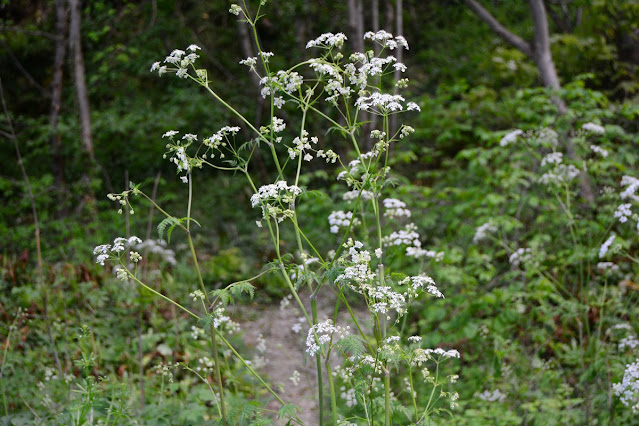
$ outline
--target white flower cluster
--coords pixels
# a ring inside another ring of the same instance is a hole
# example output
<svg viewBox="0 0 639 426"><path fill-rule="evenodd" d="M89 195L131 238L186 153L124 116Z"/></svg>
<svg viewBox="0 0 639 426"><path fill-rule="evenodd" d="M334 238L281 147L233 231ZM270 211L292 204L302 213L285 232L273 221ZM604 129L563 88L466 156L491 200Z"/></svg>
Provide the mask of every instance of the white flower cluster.
<svg viewBox="0 0 639 426"><path fill-rule="evenodd" d="M618 265L611 262L599 262L597 265L597 270L601 272L602 273L607 273L605 272L614 273L619 272L620 269Z"/></svg>
<svg viewBox="0 0 639 426"><path fill-rule="evenodd" d="M302 190L298 186L294 185L289 186L285 181L278 181L274 184L270 184L262 186L258 189L258 192L251 197L252 208L261 205L264 218L274 217L278 222L282 222L284 219L292 217L294 213L292 209L288 208L282 208L282 206L293 204L296 197L301 194ZM278 203L279 206L274 205L271 203Z"/></svg>
<svg viewBox="0 0 639 426"><path fill-rule="evenodd" d="M507 395L503 393L498 389L496 389L496 390L492 392L488 390L483 391L482 393L478 394L478 398L484 401L491 402L502 402L506 399Z"/></svg>
<svg viewBox="0 0 639 426"><path fill-rule="evenodd" d="M180 141L175 142L174 137L180 133L174 130L170 130L163 134L162 138L168 137L173 142L166 145L168 152L163 155L165 159L170 152L171 156L170 161L177 165L177 173L185 172L188 173L192 167L189 162L189 158L186 153L186 148L192 143L197 141L198 137L197 135L188 133L183 135ZM183 183L188 183L188 178L186 174L180 177Z"/></svg>
<svg viewBox="0 0 639 426"><path fill-rule="evenodd" d="M228 139L229 134L234 137L241 129L237 126L224 126L214 134L209 137L204 139L203 143L211 150L218 151L220 158L225 158L225 154L224 154L221 149L227 147ZM212 158L216 158L214 153L209 155ZM206 153L202 156L206 159Z"/></svg>
<svg viewBox="0 0 639 426"><path fill-rule="evenodd" d="M313 47L317 47L330 49L333 47L342 48L343 45L347 38L344 33L340 33L334 34L329 32L321 35L315 39L307 42L306 47L308 49Z"/></svg>
<svg viewBox="0 0 639 426"><path fill-rule="evenodd" d="M543 158L541 162L541 166L543 167L548 164L561 164L563 160L563 154L559 152L553 152L548 154Z"/></svg>
<svg viewBox="0 0 639 426"><path fill-rule="evenodd" d="M330 79L324 88L325 90L330 96L325 99L327 102L336 103L339 96L348 99L352 95L353 91L349 86L344 85L343 77L338 75L334 78Z"/></svg>
<svg viewBox="0 0 639 426"><path fill-rule="evenodd" d="M113 245L109 244L99 245L94 248L93 253L96 257L96 263L104 266L104 262L110 258L115 257L119 258L126 248L130 247L133 245L141 243L141 241L137 236L132 236L128 238L119 237L114 240Z"/></svg>
<svg viewBox="0 0 639 426"><path fill-rule="evenodd" d="M217 329L223 326L225 331L231 334L240 331L240 325L232 320L227 314L226 316L226 311L224 307L219 307L211 314L213 321L213 325L215 329Z"/></svg>
<svg viewBox="0 0 639 426"><path fill-rule="evenodd" d="M390 311L395 311L399 318L407 313L406 304L406 298L403 294L396 292L389 286L377 286L365 285L361 287L368 299L369 307L372 313L386 315L386 319L390 319L390 315L388 315Z"/></svg>
<svg viewBox="0 0 639 426"><path fill-rule="evenodd" d="M403 36L399 36L393 37L392 33L382 30L375 32L368 32L364 33L364 39L368 39L378 43L383 47L386 47L392 50L399 47L403 47L407 50L409 50L408 44L406 40Z"/></svg>
<svg viewBox="0 0 639 426"><path fill-rule="evenodd" d="M530 134L531 137L534 137L533 142L541 146L548 147L554 149L558 146L559 142L559 137L558 133L554 130L550 128L544 128L544 129ZM525 133L523 137L528 137Z"/></svg>
<svg viewBox="0 0 639 426"><path fill-rule="evenodd" d="M627 348L631 350L633 350L639 347L639 341L636 336L627 336L623 338L619 341L618 348L621 352Z"/></svg>
<svg viewBox="0 0 639 426"><path fill-rule="evenodd" d="M123 208L128 206L130 215L135 213L129 202L128 197L130 191L125 191L119 194L115 194L111 193L107 194L107 198L112 201L116 201L119 205L118 214L123 214Z"/></svg>
<svg viewBox="0 0 639 426"><path fill-rule="evenodd" d="M202 337L206 337L206 333L204 329L195 326L191 326L191 338L194 340L198 340Z"/></svg>
<svg viewBox="0 0 639 426"><path fill-rule="evenodd" d="M301 376L298 370L294 370L292 374L289 378L289 379L293 384L293 386L298 386L301 379Z"/></svg>
<svg viewBox="0 0 639 426"><path fill-rule="evenodd" d="M632 204L628 203L624 204L619 205L614 213L614 217L619 219L619 223L623 223L627 222L628 218L632 216L632 212L631 210Z"/></svg>
<svg viewBox="0 0 639 426"><path fill-rule="evenodd" d="M388 198L383 200L383 204L385 208L384 216L392 218L399 217L411 217L411 211L406 208L406 203L394 198Z"/></svg>
<svg viewBox="0 0 639 426"><path fill-rule="evenodd" d="M342 170L337 176L337 180L344 180L349 187L358 187L362 185L362 182L365 182L367 175L365 170L360 160L356 159L349 162L348 165L349 170ZM356 177L360 174L360 171L363 175L360 180Z"/></svg>
<svg viewBox="0 0 639 426"><path fill-rule="evenodd" d="M192 301L197 302L199 298L200 302L201 301L205 299L205 294L200 290L196 290L192 292L188 295L194 300Z"/></svg>
<svg viewBox="0 0 639 426"><path fill-rule="evenodd" d="M622 176L621 185L622 187L626 187L622 193L621 191L620 197L623 199L630 199L635 201L639 201L639 196L635 195L639 188L639 179L631 176Z"/></svg>
<svg viewBox="0 0 639 426"><path fill-rule="evenodd" d="M509 263L515 267L519 267L519 266L532 260L532 254L530 248L519 248L509 256Z"/></svg>
<svg viewBox="0 0 639 426"><path fill-rule="evenodd" d="M617 236L614 233L601 245L599 253L599 258L603 258L607 253L611 245Z"/></svg>
<svg viewBox="0 0 639 426"><path fill-rule="evenodd" d="M163 62L169 64L176 66L178 68L168 68L167 65L162 65L159 61L152 64L150 71L152 72L157 71L160 76L161 76L169 71L175 71L177 76L181 78L188 78L188 67L193 66L195 62L200 56L194 52L202 49L195 44L191 44L186 49L186 51L177 49L173 50L165 59ZM189 54L185 51L191 52Z"/></svg>
<svg viewBox="0 0 639 426"><path fill-rule="evenodd" d="M306 343L306 351L312 358L320 351L322 347L329 343L346 337L349 333L350 327L346 327L334 326L331 320L329 319L314 325L308 331Z"/></svg>
<svg viewBox="0 0 639 426"><path fill-rule="evenodd" d="M355 103L355 104L359 109L368 111L376 114L383 115L395 112L402 111L404 108L403 102L406 100L400 95L394 95L377 92L375 92L368 96L360 96ZM421 111L420 107L415 102L410 102L406 104L406 110L409 111L414 110Z"/></svg>
<svg viewBox="0 0 639 426"><path fill-rule="evenodd" d="M590 145L590 148L593 152L598 154L605 158L608 156L608 151L596 145Z"/></svg>
<svg viewBox="0 0 639 426"><path fill-rule="evenodd" d="M198 366L194 369L199 372L208 373L213 372L214 368L214 361L209 358L205 356L203 357L198 359Z"/></svg>
<svg viewBox="0 0 639 426"><path fill-rule="evenodd" d="M339 68L323 59L314 58L308 61L309 66L319 75L327 75L332 77L336 79L341 79L340 72Z"/></svg>
<svg viewBox="0 0 639 426"><path fill-rule="evenodd" d="M316 151L316 157L320 158L324 158L328 164L329 163L334 164L339 158L338 154L333 151L333 150L329 149L327 150L320 150Z"/></svg>
<svg viewBox="0 0 639 426"><path fill-rule="evenodd" d="M627 364L623 375L622 382L613 384L613 391L620 399L623 405L631 407L634 414L639 413L639 359L633 363Z"/></svg>
<svg viewBox="0 0 639 426"><path fill-rule="evenodd" d="M400 132L400 139L402 139L406 137L415 132L415 129L412 127L407 125L403 125Z"/></svg>
<svg viewBox="0 0 639 426"><path fill-rule="evenodd" d="M312 148L311 143L315 145L318 143L318 139L315 135L309 139L307 130L302 130L302 137L296 137L293 141L293 147L288 147L289 158L294 159L298 156L303 156L304 161L311 161L313 158L312 154L309 152Z"/></svg>
<svg viewBox="0 0 639 426"><path fill-rule="evenodd" d="M407 225L404 229L397 231L392 232L390 235L383 238L383 244L386 246L396 246L405 244L405 245L417 247L421 247L420 235L417 232L417 226L412 223Z"/></svg>
<svg viewBox="0 0 639 426"><path fill-rule="evenodd" d="M510 132L503 137L500 141L500 145L501 147L505 147L509 145L515 141L519 136L523 135L523 131L521 129L517 129L515 130Z"/></svg>
<svg viewBox="0 0 639 426"><path fill-rule="evenodd" d="M344 201L353 201L357 200L358 196L361 200L371 200L375 197L372 191L362 189L362 190L358 191L356 190L345 192L342 197ZM360 195L361 192L361 197Z"/></svg>
<svg viewBox="0 0 639 426"><path fill-rule="evenodd" d="M330 232L336 235L339 231L340 227L348 227L352 220L354 226L360 223L359 218L353 218L353 213L350 211L345 212L343 211L334 211L329 215L328 220L330 227Z"/></svg>
<svg viewBox="0 0 639 426"><path fill-rule="evenodd" d="M363 243L349 239L343 246L348 249L348 254L351 258L349 264L345 269L343 274L341 274L335 279L335 283L339 283L343 282L349 284L352 289L358 292L362 292L361 288L368 286L376 278L376 274L371 271L369 263L371 260L371 256L369 252L365 250L359 250L363 247Z"/></svg>
<svg viewBox="0 0 639 426"><path fill-rule="evenodd" d="M582 127L583 130L597 134L603 134L605 133L605 129L603 126L590 122L589 123L585 123Z"/></svg>
<svg viewBox="0 0 639 426"><path fill-rule="evenodd" d="M423 290L434 296L438 298L444 298L443 294L437 287L434 281L431 277L423 275L419 276L414 276L408 277L402 280L397 284L402 285L407 285L407 293L409 297L414 298L418 296Z"/></svg>
<svg viewBox="0 0 639 426"><path fill-rule="evenodd" d="M453 349L447 351L441 348L431 349L427 349L417 348L414 352L411 364L415 366L421 367L423 363L428 361L436 356L440 359L449 358L460 358L460 354L457 350Z"/></svg>
<svg viewBox="0 0 639 426"><path fill-rule="evenodd" d="M422 248L420 238L416 225L410 222L405 228L398 231L393 231L390 235L383 237L382 242L384 246L395 246L406 245L406 255L410 257L419 258L432 258L438 262L442 260L444 256L444 252L437 252L433 250L427 250Z"/></svg>
<svg viewBox="0 0 639 426"><path fill-rule="evenodd" d="M341 392L339 397L345 401L345 405L350 408L356 406L357 404L356 392L354 388L350 388L348 389L344 386L343 385L340 389Z"/></svg>
<svg viewBox="0 0 639 426"><path fill-rule="evenodd" d="M490 234L497 232L497 227L490 221L483 224L476 229L472 242L476 244L484 239Z"/></svg>
<svg viewBox="0 0 639 426"><path fill-rule="evenodd" d="M574 179L579 175L580 171L573 165L558 164L551 170L545 173L539 178L539 182L545 185L555 184L556 185L561 185L566 184Z"/></svg>
<svg viewBox="0 0 639 426"><path fill-rule="evenodd" d="M273 77L266 76L261 78L259 83L264 87L261 90L261 94L264 99L269 95L274 95L277 93L282 93L291 94L298 91L303 83L303 78L299 73L295 72L278 71Z"/></svg>

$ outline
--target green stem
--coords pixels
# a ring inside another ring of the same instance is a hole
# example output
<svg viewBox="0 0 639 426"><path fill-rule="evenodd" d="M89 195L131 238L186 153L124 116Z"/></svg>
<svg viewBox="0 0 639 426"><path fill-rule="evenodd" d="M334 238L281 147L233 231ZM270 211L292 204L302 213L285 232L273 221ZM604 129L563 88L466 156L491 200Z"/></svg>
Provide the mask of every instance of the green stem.
<svg viewBox="0 0 639 426"><path fill-rule="evenodd" d="M409 368L409 381L410 387L411 399L413 404L415 419L416 421L418 417L418 410L416 401L413 381L412 368Z"/></svg>
<svg viewBox="0 0 639 426"><path fill-rule="evenodd" d="M208 293L204 284L200 268L198 262L190 230L192 199L192 175L190 171L188 174L189 192L187 207L187 218L186 233L189 246L193 260L201 290L205 297L206 305L213 309L211 305ZM224 425L228 425L227 414L224 396L224 390L221 375L218 350L216 338L216 331L213 322L211 322L209 327L210 331L211 350L214 358L216 379L218 386L219 396L222 414L222 420Z"/></svg>
<svg viewBox="0 0 639 426"><path fill-rule="evenodd" d="M332 424L335 425L337 424L337 405L335 387L331 368L327 358L325 365L326 367L327 375L329 383L331 402L331 416Z"/></svg>
<svg viewBox="0 0 639 426"><path fill-rule="evenodd" d="M390 416L391 412L390 407L390 372L387 365L385 369L384 388L385 386L385 426L391 426L391 420Z"/></svg>
<svg viewBox="0 0 639 426"><path fill-rule="evenodd" d="M152 293L158 296L179 308L191 316L199 320L201 319L199 316L170 298L155 290L139 280L138 278L131 274L129 279L131 279ZM121 261L120 263L124 268L125 266Z"/></svg>

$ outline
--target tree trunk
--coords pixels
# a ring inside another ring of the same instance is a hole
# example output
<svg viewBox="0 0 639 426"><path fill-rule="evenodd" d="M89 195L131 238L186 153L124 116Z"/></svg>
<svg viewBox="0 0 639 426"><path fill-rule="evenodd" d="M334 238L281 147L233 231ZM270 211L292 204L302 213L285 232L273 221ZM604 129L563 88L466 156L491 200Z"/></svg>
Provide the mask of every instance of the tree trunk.
<svg viewBox="0 0 639 426"><path fill-rule="evenodd" d="M53 73L53 77L51 85L51 103L49 119L50 125L50 139L53 155L53 160L52 164L55 187L58 194L58 200L61 201L62 194L65 192L64 161L62 150L61 136L58 130L62 99L63 77L63 69L66 53L66 44L67 16L65 8L65 0L55 0L56 17L55 34L56 38L55 43L55 51ZM59 211L64 217L64 208Z"/></svg>
<svg viewBox="0 0 639 426"><path fill-rule="evenodd" d="M561 87L551 54L547 17L545 8L542 0L529 0L529 3L534 25L534 30L533 57L538 68L540 76L544 85L553 90L559 90ZM551 98L558 108L559 114L564 115L567 111L566 105L560 97L555 95Z"/></svg>
<svg viewBox="0 0 639 426"><path fill-rule="evenodd" d="M71 11L70 33L69 35L73 53L73 58L74 76L81 128L81 135L85 151L88 156L91 163L95 164L95 156L91 130L90 107L89 103L81 41L81 5L79 0L69 0Z"/></svg>
<svg viewBox="0 0 639 426"><path fill-rule="evenodd" d="M364 42L363 38L364 32L364 22L362 0L347 0L349 24L350 36L354 50L358 52L365 52L364 47Z"/></svg>

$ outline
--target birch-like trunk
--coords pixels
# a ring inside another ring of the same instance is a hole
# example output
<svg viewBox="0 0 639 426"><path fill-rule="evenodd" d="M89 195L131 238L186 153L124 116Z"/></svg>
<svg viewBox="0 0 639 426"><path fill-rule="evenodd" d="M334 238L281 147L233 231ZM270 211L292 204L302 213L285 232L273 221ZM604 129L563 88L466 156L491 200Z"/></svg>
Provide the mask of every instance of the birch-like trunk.
<svg viewBox="0 0 639 426"><path fill-rule="evenodd" d="M81 41L81 5L79 0L69 0L71 12L70 29L69 37L73 54L73 61L74 77L81 129L81 135L84 148L92 164L96 164L91 128L90 108L86 80L85 69Z"/></svg>
<svg viewBox="0 0 639 426"><path fill-rule="evenodd" d="M53 160L52 164L55 187L59 195L65 191L64 160L62 149L61 135L58 130L62 100L63 78L63 70L66 52L67 15L65 5L65 0L55 0L56 19L55 30L55 48L53 72L53 76L51 86L51 99L49 119L50 127L50 140L53 156Z"/></svg>

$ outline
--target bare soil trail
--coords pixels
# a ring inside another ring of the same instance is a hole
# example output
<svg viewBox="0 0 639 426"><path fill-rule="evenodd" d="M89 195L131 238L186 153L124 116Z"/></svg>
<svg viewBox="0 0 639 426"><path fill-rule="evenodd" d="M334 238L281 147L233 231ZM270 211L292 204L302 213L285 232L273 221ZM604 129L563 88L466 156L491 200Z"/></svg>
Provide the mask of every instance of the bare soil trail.
<svg viewBox="0 0 639 426"><path fill-rule="evenodd" d="M318 405L316 360L306 355L306 341L308 325L294 299L286 298L278 304L264 305L255 304L248 310L246 305L228 308L234 320L240 323L246 345L255 348L254 361L267 381L285 402L294 404L300 408L299 417L307 426L318 425ZM319 322L334 316L335 298L330 296L323 299L318 299L317 307ZM351 326L351 334L354 327L347 310L342 308L336 325ZM308 296L303 293L299 296L310 314L310 301ZM366 311L353 307L355 314L359 320L366 317ZM276 410L280 407L277 401L272 401L266 408Z"/></svg>

